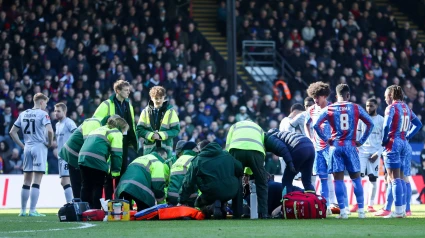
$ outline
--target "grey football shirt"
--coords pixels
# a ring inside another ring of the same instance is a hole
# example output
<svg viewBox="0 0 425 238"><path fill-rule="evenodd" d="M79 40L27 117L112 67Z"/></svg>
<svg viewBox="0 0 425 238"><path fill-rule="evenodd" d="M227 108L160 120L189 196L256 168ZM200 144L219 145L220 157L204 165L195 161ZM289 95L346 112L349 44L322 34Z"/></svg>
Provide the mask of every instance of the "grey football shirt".
<svg viewBox="0 0 425 238"><path fill-rule="evenodd" d="M24 141L25 145L33 145L43 143L45 143L47 139L46 136L46 125L51 124L50 118L47 112L40 109L28 109L21 113L18 118L14 124L17 127L21 129L24 137Z"/></svg>
<svg viewBox="0 0 425 238"><path fill-rule="evenodd" d="M57 122L56 127L56 133L55 133L57 144L57 148L58 152L60 152L62 148L74 131L77 127L74 121L67 117L66 117L61 121Z"/></svg>

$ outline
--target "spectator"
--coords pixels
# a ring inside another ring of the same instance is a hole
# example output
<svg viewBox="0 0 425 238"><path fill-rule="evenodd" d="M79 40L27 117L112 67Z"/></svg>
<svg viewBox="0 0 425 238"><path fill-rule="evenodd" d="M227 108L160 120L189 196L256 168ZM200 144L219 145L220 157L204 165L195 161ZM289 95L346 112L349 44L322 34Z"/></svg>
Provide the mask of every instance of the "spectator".
<svg viewBox="0 0 425 238"><path fill-rule="evenodd" d="M411 102L415 101L416 98L418 93L414 86L412 84L410 80L406 80L404 86L403 85L403 90L406 95L406 96Z"/></svg>
<svg viewBox="0 0 425 238"><path fill-rule="evenodd" d="M212 72L214 75L217 71L216 65L214 61L211 59L211 55L210 52L205 52L204 57L204 59L200 61L199 68L199 70L207 70L207 67L211 66L212 68Z"/></svg>
<svg viewBox="0 0 425 238"><path fill-rule="evenodd" d="M4 161L5 165L5 173L8 174L23 174L23 161L20 155L20 154L19 150L15 148L14 150L13 148L11 155Z"/></svg>
<svg viewBox="0 0 425 238"><path fill-rule="evenodd" d="M199 105L199 109L200 113L197 118L198 122L197 125L199 125L209 127L213 121L214 118L213 117L211 114L211 106L207 106L203 107L203 105Z"/></svg>
<svg viewBox="0 0 425 238"><path fill-rule="evenodd" d="M0 119L0 121L3 121L3 128L0 127L0 129L5 130L1 132L4 135L8 135L9 132L12 124L13 124L16 118L13 118L12 114L12 110L10 106L6 106L4 110L2 115L0 117L2 117L2 119Z"/></svg>
<svg viewBox="0 0 425 238"><path fill-rule="evenodd" d="M9 107L13 118L19 111L32 108L31 97L35 92L47 91L52 101L67 101L71 119L78 121L80 116L91 117L95 107L112 93L111 85L120 78L132 83L133 90L130 98L137 115L147 104L147 91L157 84L167 88L166 96L172 107L186 123L186 130L180 136L195 141L205 138L219 142L219 138L225 138L228 125L235 122L241 107L246 107L246 114L266 128L275 126L292 102L283 99L280 109L272 98L262 96L256 91L250 92L242 87L233 97L229 89L230 81L220 76L225 74L204 43L205 39L196 29L195 23L185 15L180 13L173 17L166 2L160 1L154 4L133 2L116 5L113 1L104 1L95 8L82 2L68 10L57 1L46 5L35 1L31 7L5 6L0 10L0 45L2 49L0 75L0 98L4 101L0 105L0 131L8 141L4 126L4 110ZM295 70L294 78L286 78L292 93L301 91L301 98L305 97L305 84L322 80L334 85L344 79L354 90L353 100L361 104L365 98L374 96L380 100L379 110L382 114L384 107L383 93L388 85L395 84L406 86L409 79L411 87L406 90L416 114L424 120L423 98L421 92L425 92L425 69L423 44L419 42L417 34L407 22L400 29L391 9L377 8L367 0L363 5L358 1L336 1L324 6L316 1L300 1L289 4L281 2L236 1L237 25L237 50L241 53L242 40L275 39L277 49ZM210 107L210 114L213 118L208 128L190 126L192 120L197 125L199 117L205 117L205 109L198 110L198 104L202 108ZM220 0L221 10L217 5L217 13L224 10ZM96 16L93 20L86 12ZM214 128L216 121L219 129ZM92 89L85 93L86 88ZM258 51L254 48L248 51Z"/></svg>
<svg viewBox="0 0 425 238"><path fill-rule="evenodd" d="M236 122L237 122L245 120L250 119L250 118L247 112L247 107L245 106L241 106L239 110L239 112L240 113L236 114Z"/></svg>
<svg viewBox="0 0 425 238"><path fill-rule="evenodd" d="M226 33L226 27L227 15L226 2L221 0L220 5L217 11L217 26L218 30L221 34L223 37Z"/></svg>
<svg viewBox="0 0 425 238"><path fill-rule="evenodd" d="M8 144L8 143L5 142L7 141L1 141L0 144L0 156L3 160L3 168L6 168L5 167L5 161L11 154L12 153ZM4 134L3 137L4 139ZM2 169L4 170L6 169L4 169Z"/></svg>
<svg viewBox="0 0 425 238"><path fill-rule="evenodd" d="M310 20L308 21L307 21L306 25L302 30L302 34L303 40L307 42L308 43L312 41L316 34L315 35L315 30L312 26L312 24Z"/></svg>

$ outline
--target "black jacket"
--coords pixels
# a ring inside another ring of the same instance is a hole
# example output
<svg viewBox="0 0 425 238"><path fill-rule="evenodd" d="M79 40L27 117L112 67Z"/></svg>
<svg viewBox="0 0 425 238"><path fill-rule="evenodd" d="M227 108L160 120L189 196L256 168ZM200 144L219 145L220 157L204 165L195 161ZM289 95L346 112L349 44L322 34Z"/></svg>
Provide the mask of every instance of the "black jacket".
<svg viewBox="0 0 425 238"><path fill-rule="evenodd" d="M271 152L278 156L283 158L286 164L292 163L294 159L296 160L297 158L293 158L291 153L299 149L307 147L314 147L310 139L305 136L298 133L283 131L281 132L277 129L270 129L265 135L264 144L267 152Z"/></svg>
<svg viewBox="0 0 425 238"><path fill-rule="evenodd" d="M123 148L125 148L125 150L128 145L134 146L133 147L136 151L138 148L137 139L138 141L136 134L135 134L133 118L132 117L130 107L130 103L128 100L124 100L121 104L116 97L116 94L113 98L115 107L115 113L125 119L129 126L129 129L126 136L125 134L123 140L124 145Z"/></svg>

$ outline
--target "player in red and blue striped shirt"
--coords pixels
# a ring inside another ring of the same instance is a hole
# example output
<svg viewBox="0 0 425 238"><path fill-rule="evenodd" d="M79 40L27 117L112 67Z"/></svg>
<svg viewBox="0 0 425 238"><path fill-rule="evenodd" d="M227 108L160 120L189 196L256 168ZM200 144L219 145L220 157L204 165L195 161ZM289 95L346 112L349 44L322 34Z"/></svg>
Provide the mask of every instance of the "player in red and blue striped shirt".
<svg viewBox="0 0 425 238"><path fill-rule="evenodd" d="M334 197L335 192L334 192L332 180L332 176L328 174L328 165L327 165L329 158L329 145L319 137L317 135L312 129L311 131L312 126L317 120L321 112L330 104L327 99L330 94L331 90L329 85L321 81L310 84L307 90L309 97L313 98L315 104L308 108L305 118L304 130L306 134L312 141L316 150L316 154L313 166L313 174L320 178L321 186L321 195L326 199L328 207L328 215L332 214L330 207L332 202L330 198ZM330 134L330 128L328 123L324 123L321 128L325 134Z"/></svg>
<svg viewBox="0 0 425 238"><path fill-rule="evenodd" d="M323 111L313 127L319 137L330 145L330 151L329 172L334 173L335 185L335 190L338 202L341 212L339 218L348 218L344 202L344 172L347 168L353 183L354 191L359 208L359 218L365 218L363 190L361 183L360 170L360 162L358 154L357 147L363 144L372 132L374 125L372 119L364 109L355 103L348 102L350 95L350 90L348 84L339 84L336 88L337 98L337 102L327 107L327 110ZM360 140L356 142L357 125L360 118L366 125L366 130ZM331 138L327 137L320 128L325 121L329 122L331 130Z"/></svg>
<svg viewBox="0 0 425 238"><path fill-rule="evenodd" d="M381 145L385 147L383 155L386 169L391 181L388 186L388 194L393 194L394 201L396 209L395 213L386 216L386 218L394 217L401 218L405 216L405 209L403 209L403 195L407 185L401 180L403 166L411 166L409 165L404 165L407 154L409 151L407 147L408 140L421 128L422 124L409 107L402 101L404 96L403 92L400 86L392 85L385 92L385 100L388 105L385 111L384 124L384 137ZM411 130L408 129L412 123L413 125Z"/></svg>

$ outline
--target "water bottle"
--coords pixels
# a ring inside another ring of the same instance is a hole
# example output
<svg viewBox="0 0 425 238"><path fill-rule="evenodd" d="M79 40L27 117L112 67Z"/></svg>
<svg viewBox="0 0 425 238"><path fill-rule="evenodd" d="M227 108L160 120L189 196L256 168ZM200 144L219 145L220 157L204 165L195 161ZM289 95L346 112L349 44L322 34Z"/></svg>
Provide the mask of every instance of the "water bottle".
<svg viewBox="0 0 425 238"><path fill-rule="evenodd" d="M113 204L114 220L121 220L121 203L115 203Z"/></svg>
<svg viewBox="0 0 425 238"><path fill-rule="evenodd" d="M258 212L257 201L256 186L253 179L249 181L250 189L250 218L253 219L258 219Z"/></svg>

